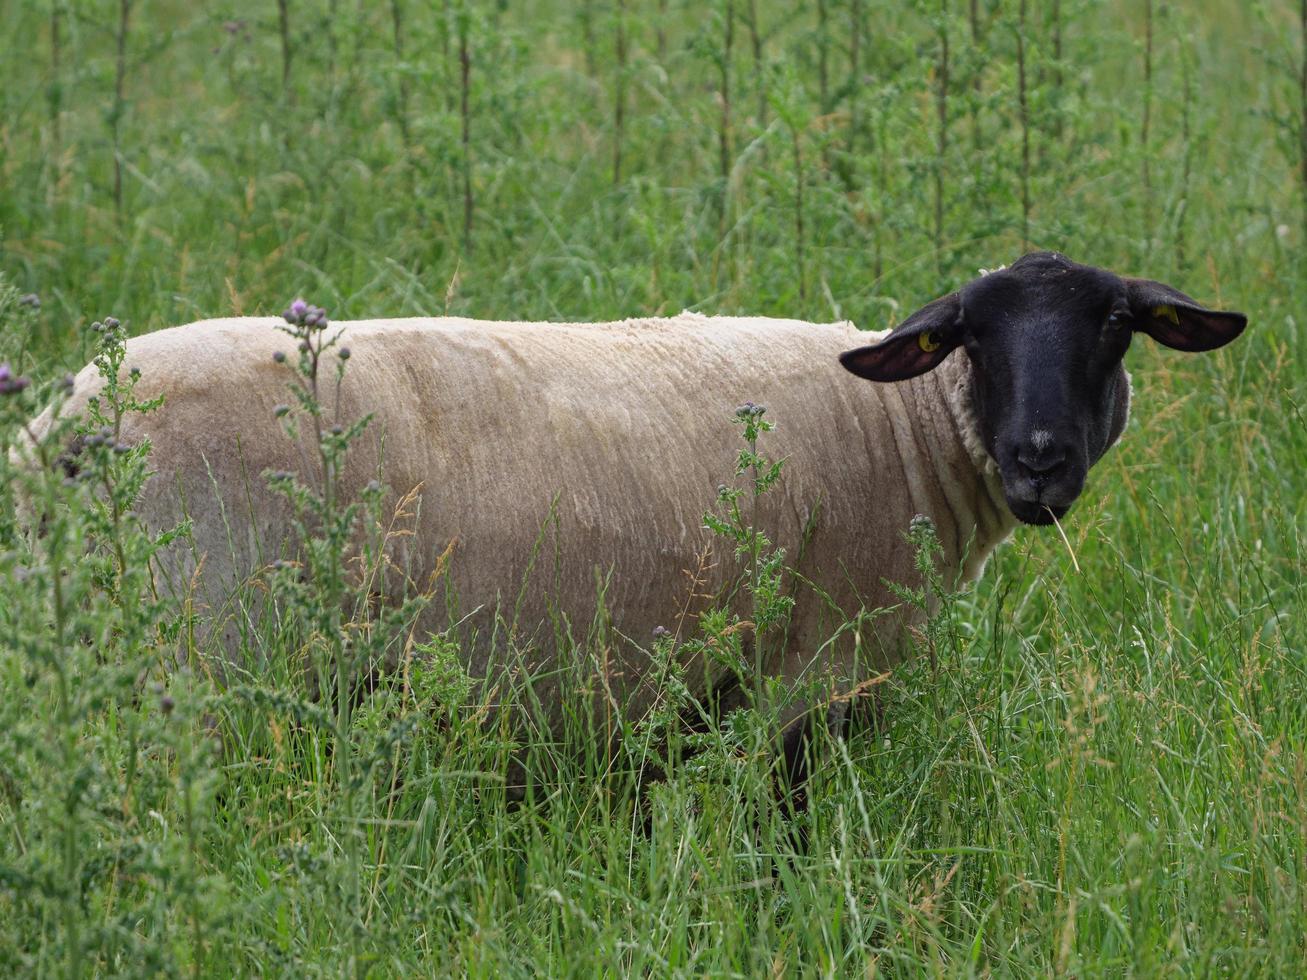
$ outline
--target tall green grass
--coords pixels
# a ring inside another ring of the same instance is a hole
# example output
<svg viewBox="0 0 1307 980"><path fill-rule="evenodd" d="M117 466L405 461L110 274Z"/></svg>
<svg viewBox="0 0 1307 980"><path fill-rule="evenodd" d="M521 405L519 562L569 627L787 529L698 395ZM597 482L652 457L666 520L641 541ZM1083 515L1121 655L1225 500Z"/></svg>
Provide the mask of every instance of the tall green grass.
<svg viewBox="0 0 1307 980"><path fill-rule="evenodd" d="M823 746L805 817L778 806L747 715L703 738L708 750L652 785L585 736L606 721L577 715L567 742L528 747L544 779L524 805L507 801L502 775L512 733L482 724L448 638L419 638L421 655L343 717L339 700L312 699L286 624L265 624L274 652L261 673L223 684L167 659L189 611L153 600L146 583L150 536L52 472L47 494L62 565L28 551L16 528L13 472L0 490L0 970L33 974L739 974L1298 975L1307 933L1307 395L1302 12L1293 3L917 3L835 0L804 6L737 0L526 4L232 0L206 11L171 0L9 0L0 78L1 355L34 386L0 401L4 438L107 340L87 325L113 312L135 333L209 316L274 312L303 294L342 318L446 313L518 319L601 319L693 309L891 324L925 301L1033 246L1159 280L1250 315L1253 328L1230 349L1195 358L1136 344L1134 418L1066 525L1070 543L1022 529L972 593L944 604L939 658L916 658L880 687L882 728ZM94 474L127 497L147 461L108 445Z"/></svg>

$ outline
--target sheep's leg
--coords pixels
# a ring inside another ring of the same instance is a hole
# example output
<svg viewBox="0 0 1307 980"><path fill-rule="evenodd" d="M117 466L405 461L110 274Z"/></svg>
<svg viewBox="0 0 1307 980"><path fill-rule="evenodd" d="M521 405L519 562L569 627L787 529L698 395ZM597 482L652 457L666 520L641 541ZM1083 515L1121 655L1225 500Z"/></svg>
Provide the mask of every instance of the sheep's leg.
<svg viewBox="0 0 1307 980"><path fill-rule="evenodd" d="M877 687L853 699L849 704L845 733L848 736L866 733L877 739L883 738L887 731L886 707Z"/></svg>
<svg viewBox="0 0 1307 980"><path fill-rule="evenodd" d="M823 730L828 737L841 738L845 735L849 714L847 701L838 701L819 705L809 710L788 725L781 735L782 776L778 789L778 799L794 813L806 812L808 802L807 786L815 753L821 741Z"/></svg>

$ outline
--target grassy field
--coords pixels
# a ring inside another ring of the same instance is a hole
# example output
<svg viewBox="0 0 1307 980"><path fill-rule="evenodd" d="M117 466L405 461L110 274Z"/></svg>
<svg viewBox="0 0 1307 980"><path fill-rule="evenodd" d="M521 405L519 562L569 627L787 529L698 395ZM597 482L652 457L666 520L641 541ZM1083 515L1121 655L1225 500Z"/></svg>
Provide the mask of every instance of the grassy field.
<svg viewBox="0 0 1307 980"><path fill-rule="evenodd" d="M976 274L1036 247L1173 284L1203 301L1249 313L1248 335L1211 356L1133 345L1134 418L1066 524L1071 551L1054 535L1020 529L973 592L943 607L941 661L913 660L884 685L885 732L831 745L802 817L775 807L767 765L717 743L637 798L635 777L574 741L534 749L556 774L526 806L503 799L504 736L479 724L453 649L432 638L426 666L340 715L309 697L292 646L237 686L166 666L185 612L151 596L148 540L124 514L70 489L52 525L65 568L29 551L15 525L15 474L0 468L0 971L8 975L1163 975L1300 976L1307 961L1307 470L1307 80L1299 6L1284 0L981 2L582 0L574 4L319 0L6 0L0 87L0 354L32 387L0 398L0 439L7 444L65 371L86 364L105 335L88 327L112 313L134 334L210 316L277 312L301 294L341 318L431 314L593 320L701 309L887 325ZM148 461L104 450L106 489L126 501Z"/></svg>

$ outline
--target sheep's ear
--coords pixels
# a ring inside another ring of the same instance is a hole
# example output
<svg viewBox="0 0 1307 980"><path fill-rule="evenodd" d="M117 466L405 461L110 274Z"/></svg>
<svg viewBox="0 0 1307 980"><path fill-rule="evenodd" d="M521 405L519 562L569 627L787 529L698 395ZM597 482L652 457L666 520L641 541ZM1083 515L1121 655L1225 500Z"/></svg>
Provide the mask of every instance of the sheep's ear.
<svg viewBox="0 0 1307 980"><path fill-rule="evenodd" d="M1216 349L1236 339L1247 326L1245 314L1206 309L1184 294L1163 283L1142 279L1126 279L1127 292L1136 330L1144 332L1160 343L1181 351L1198 352Z"/></svg>
<svg viewBox="0 0 1307 980"><path fill-rule="evenodd" d="M894 382L917 376L937 367L961 341L961 304L958 294L954 293L936 300L914 313L879 343L848 351L840 355L840 363L853 374L873 381Z"/></svg>

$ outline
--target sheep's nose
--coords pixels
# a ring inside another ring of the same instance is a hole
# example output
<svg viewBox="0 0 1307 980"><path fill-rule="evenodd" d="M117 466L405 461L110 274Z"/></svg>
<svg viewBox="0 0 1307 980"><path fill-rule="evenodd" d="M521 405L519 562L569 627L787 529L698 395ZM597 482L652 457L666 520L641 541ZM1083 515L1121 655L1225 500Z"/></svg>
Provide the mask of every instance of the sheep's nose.
<svg viewBox="0 0 1307 980"><path fill-rule="evenodd" d="M1066 464L1067 455L1065 451L1046 440L1023 443L1018 448L1016 458L1019 468L1023 475L1032 480L1037 486L1041 486L1057 476Z"/></svg>

